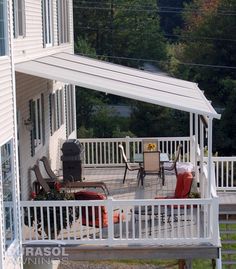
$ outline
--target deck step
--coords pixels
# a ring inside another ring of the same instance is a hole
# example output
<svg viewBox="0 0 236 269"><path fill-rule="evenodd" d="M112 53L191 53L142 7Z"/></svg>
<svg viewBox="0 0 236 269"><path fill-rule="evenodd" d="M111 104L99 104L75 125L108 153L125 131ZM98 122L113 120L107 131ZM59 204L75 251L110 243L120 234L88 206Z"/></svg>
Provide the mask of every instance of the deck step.
<svg viewBox="0 0 236 269"><path fill-rule="evenodd" d="M236 224L236 220L227 220L223 219L225 220L219 220L219 224Z"/></svg>
<svg viewBox="0 0 236 269"><path fill-rule="evenodd" d="M236 211L235 210L225 209L219 209L219 214L223 214L236 215Z"/></svg>
<svg viewBox="0 0 236 269"><path fill-rule="evenodd" d="M223 244L227 244L231 245L232 244L236 244L236 240L227 239L225 240L221 240L222 245Z"/></svg>
<svg viewBox="0 0 236 269"><path fill-rule="evenodd" d="M236 234L236 230L220 230L220 234Z"/></svg>
<svg viewBox="0 0 236 269"><path fill-rule="evenodd" d="M236 254L236 250L228 249L227 250L225 249L226 250L222 249L222 254L224 254L231 255Z"/></svg>
<svg viewBox="0 0 236 269"><path fill-rule="evenodd" d="M222 264L225 265L235 265L236 263L236 261L224 261L226 260L222 261Z"/></svg>

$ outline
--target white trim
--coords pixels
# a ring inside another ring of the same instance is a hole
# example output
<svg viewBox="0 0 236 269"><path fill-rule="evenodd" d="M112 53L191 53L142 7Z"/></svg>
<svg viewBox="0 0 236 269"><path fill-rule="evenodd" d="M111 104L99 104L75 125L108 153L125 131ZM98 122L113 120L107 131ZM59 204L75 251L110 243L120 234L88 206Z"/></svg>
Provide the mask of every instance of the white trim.
<svg viewBox="0 0 236 269"><path fill-rule="evenodd" d="M0 55L0 58L5 56L9 55L9 50L7 45L8 43L8 20L7 11L8 13L7 8L8 10L7 5L8 1L0 0L1 3L2 1L3 7L3 16L2 20L4 24L4 37L3 37L5 49L4 47L4 54Z"/></svg>
<svg viewBox="0 0 236 269"><path fill-rule="evenodd" d="M45 47L52 47L53 43L53 11L52 0L43 0L42 12L43 20L43 34Z"/></svg>

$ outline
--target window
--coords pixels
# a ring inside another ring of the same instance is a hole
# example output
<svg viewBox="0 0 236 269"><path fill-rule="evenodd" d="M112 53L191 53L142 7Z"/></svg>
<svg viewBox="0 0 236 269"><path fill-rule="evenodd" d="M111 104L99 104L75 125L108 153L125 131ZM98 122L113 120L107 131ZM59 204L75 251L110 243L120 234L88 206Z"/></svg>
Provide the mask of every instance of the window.
<svg viewBox="0 0 236 269"><path fill-rule="evenodd" d="M14 37L16 38L20 36L25 36L25 4L24 0L13 0L13 7L14 13L13 11L14 29Z"/></svg>
<svg viewBox="0 0 236 269"><path fill-rule="evenodd" d="M0 56L6 55L6 9L5 11L6 5L6 1L4 0L0 0Z"/></svg>
<svg viewBox="0 0 236 269"><path fill-rule="evenodd" d="M69 1L67 0L58 0L57 3L57 7L58 25L58 40L59 44L64 43L68 43L69 41L69 29L70 31L69 22Z"/></svg>
<svg viewBox="0 0 236 269"><path fill-rule="evenodd" d="M43 94L41 94L41 96L29 101L30 111L30 117L32 125L31 136L31 155L34 156L35 152L38 148L44 144L45 137L44 122L44 112L43 114L44 108L44 101Z"/></svg>
<svg viewBox="0 0 236 269"><path fill-rule="evenodd" d="M64 91L65 90L62 89L58 90L54 93L49 95L50 101L49 99L50 105L50 121L51 131L51 135L57 130L64 124Z"/></svg>
<svg viewBox="0 0 236 269"><path fill-rule="evenodd" d="M13 202L13 184L14 180L13 173L13 160L12 155L13 157L12 148L12 140L10 140L2 146L0 148L0 177L2 181L3 192L4 220L4 227L5 241L6 249L14 239L14 230L15 232L14 223L14 216L13 211L14 213Z"/></svg>
<svg viewBox="0 0 236 269"><path fill-rule="evenodd" d="M66 124L67 138L75 129L75 110L74 90L72 85L67 85L65 86L66 100Z"/></svg>
<svg viewBox="0 0 236 269"><path fill-rule="evenodd" d="M44 46L49 47L47 46L52 46L53 32L53 22L52 17L53 19L52 8L52 1L50 0L43 0L42 4L43 12L43 30Z"/></svg>

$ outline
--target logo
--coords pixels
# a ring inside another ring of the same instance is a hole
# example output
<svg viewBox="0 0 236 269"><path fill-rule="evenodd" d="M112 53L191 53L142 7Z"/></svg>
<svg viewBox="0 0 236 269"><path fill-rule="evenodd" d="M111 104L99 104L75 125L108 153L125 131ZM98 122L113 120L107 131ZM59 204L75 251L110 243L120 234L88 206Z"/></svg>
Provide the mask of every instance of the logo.
<svg viewBox="0 0 236 269"><path fill-rule="evenodd" d="M46 264L48 265L52 264L52 261L67 261L68 259L68 255L65 250L65 247L58 246L38 247L39 246L32 247L26 246L28 247L23 247L23 264L40 265Z"/></svg>

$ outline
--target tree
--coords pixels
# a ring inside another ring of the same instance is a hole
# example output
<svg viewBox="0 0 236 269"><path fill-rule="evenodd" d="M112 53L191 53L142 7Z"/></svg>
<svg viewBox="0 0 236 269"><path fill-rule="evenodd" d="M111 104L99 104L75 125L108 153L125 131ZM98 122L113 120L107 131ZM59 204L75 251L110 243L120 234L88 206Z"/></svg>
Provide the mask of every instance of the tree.
<svg viewBox="0 0 236 269"><path fill-rule="evenodd" d="M231 10L236 10L236 2L233 0L211 0L207 1L199 0L193 0L191 3L186 5L184 10L183 17L185 22L185 26L181 33L184 40L176 46L177 52L175 55L180 62L194 63L206 65L211 65L206 67L198 66L193 66L179 65L176 74L181 77L191 80L196 81L205 92L208 97L217 104L225 104L225 97L222 91L221 80L227 77L234 79L236 78L236 74L235 69L229 67L236 66L236 48L235 44L236 36L236 23L235 16L232 16ZM225 66L227 68L220 68L221 66ZM215 67L211 66L219 66L219 68Z"/></svg>
<svg viewBox="0 0 236 269"><path fill-rule="evenodd" d="M127 58L146 58L161 61L159 60L165 59L166 52L165 41L160 28L156 0L150 0L146 1L138 0L121 0L117 1L113 0L107 1L100 0L91 2L74 0L74 17L75 41L78 38L86 39L96 51L97 55L105 55L115 57L113 58L107 58L111 61L127 65L138 66L142 64L137 61L129 59L122 59L122 57Z"/></svg>
<svg viewBox="0 0 236 269"><path fill-rule="evenodd" d="M138 102L134 107L131 115L130 130L138 136L141 137L148 137L148 136L152 137L173 136L184 136L188 135L189 131L188 124L188 117L187 113L184 113L180 111L174 110L167 108L149 104L145 103Z"/></svg>
<svg viewBox="0 0 236 269"><path fill-rule="evenodd" d="M181 41L171 47L170 53L172 61L170 66L173 73L179 77L197 82L204 91L208 98L213 101L214 105L224 108L221 121L215 123L215 131L214 148L221 153L230 155L236 153L236 137L234 134L234 119L236 116L236 112L234 108L235 104L235 86L236 74L235 70L236 62L236 48L235 44L236 36L236 22L234 12L236 9L236 0L194 0L190 3L185 5L183 16L185 25L181 32L182 37ZM207 66L192 66L191 63L203 64ZM177 63L180 62L190 63L190 65L182 65Z"/></svg>

